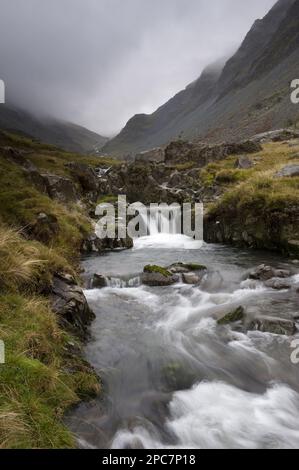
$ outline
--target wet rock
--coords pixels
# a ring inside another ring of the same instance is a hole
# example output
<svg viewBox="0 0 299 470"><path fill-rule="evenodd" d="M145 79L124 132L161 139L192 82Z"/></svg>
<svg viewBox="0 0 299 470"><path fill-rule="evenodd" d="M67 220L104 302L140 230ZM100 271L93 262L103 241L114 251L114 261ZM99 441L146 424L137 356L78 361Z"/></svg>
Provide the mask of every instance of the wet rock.
<svg viewBox="0 0 299 470"><path fill-rule="evenodd" d="M190 285L194 285L199 284L202 278L202 277L192 272L188 272L190 273L183 273L182 275L182 279L184 283Z"/></svg>
<svg viewBox="0 0 299 470"><path fill-rule="evenodd" d="M131 249L133 246L133 241L128 235L125 239L111 238L113 239L107 238L103 239L99 238L95 233L89 235L83 242L81 248L81 252L90 254L91 253L99 253L107 251L113 251Z"/></svg>
<svg viewBox="0 0 299 470"><path fill-rule="evenodd" d="M183 364L179 363L173 362L164 367L162 371L163 380L168 391L185 390L190 389L194 383L196 383L200 378L198 375L198 371L196 372L191 370Z"/></svg>
<svg viewBox="0 0 299 470"><path fill-rule="evenodd" d="M291 320L280 318L264 316L259 316L252 320L248 326L247 325L248 330L252 330L271 333L274 334L292 336L296 333L297 330L295 322Z"/></svg>
<svg viewBox="0 0 299 470"><path fill-rule="evenodd" d="M284 167L279 171L277 172L275 176L276 178L291 177L298 177L299 175L299 165L294 164L292 165L288 165Z"/></svg>
<svg viewBox="0 0 299 470"><path fill-rule="evenodd" d="M149 266L144 267L144 271L141 277L141 282L146 285L151 286L167 286L175 284L179 279L178 275L173 274L165 268L158 266Z"/></svg>
<svg viewBox="0 0 299 470"><path fill-rule="evenodd" d="M42 175L46 182L49 196L53 199L56 199L63 203L75 202L78 200L78 196L74 182L70 179L65 177L55 175L47 174Z"/></svg>
<svg viewBox="0 0 299 470"><path fill-rule="evenodd" d="M241 306L235 310L231 312L230 312L223 317L217 321L218 325L226 325L232 323L238 322L239 321L243 321L245 317L245 311L243 307Z"/></svg>
<svg viewBox="0 0 299 470"><path fill-rule="evenodd" d="M95 317L94 314L89 307L83 291L76 283L74 279L70 276L62 274L56 274L53 279L52 290L50 296L50 301L53 312L57 314L60 323L62 327L77 335L82 338L86 338L87 334L87 327Z"/></svg>
<svg viewBox="0 0 299 470"><path fill-rule="evenodd" d="M166 268L168 269L167 270L174 274L180 274L194 272L199 271L203 271L208 270L206 266L194 263L175 263Z"/></svg>
<svg viewBox="0 0 299 470"><path fill-rule="evenodd" d="M253 161L249 158L246 156L242 156L238 158L235 163L235 168L240 169L249 169L253 167L254 165Z"/></svg>
<svg viewBox="0 0 299 470"><path fill-rule="evenodd" d="M249 274L249 278L252 279L264 281L267 281L273 278L285 278L290 277L291 274L290 271L279 269L281 270L275 269L273 268L264 264L258 266L254 271Z"/></svg>
<svg viewBox="0 0 299 470"><path fill-rule="evenodd" d="M268 287L277 290L291 289L291 283L286 280L278 278L273 278L265 282L266 287Z"/></svg>
<svg viewBox="0 0 299 470"><path fill-rule="evenodd" d="M91 284L92 286L92 288L103 288L107 287L107 280L105 277L105 276L98 274L94 274Z"/></svg>

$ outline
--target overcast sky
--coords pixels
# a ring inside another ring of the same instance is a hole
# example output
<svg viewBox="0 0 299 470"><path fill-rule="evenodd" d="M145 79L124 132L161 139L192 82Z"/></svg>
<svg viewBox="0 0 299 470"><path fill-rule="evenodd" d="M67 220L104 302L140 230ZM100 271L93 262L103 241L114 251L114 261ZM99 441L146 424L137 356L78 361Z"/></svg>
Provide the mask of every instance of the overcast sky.
<svg viewBox="0 0 299 470"><path fill-rule="evenodd" d="M264 16L276 0L253 0L249 2L237 0L0 0L0 78L5 80L8 97L23 107L73 121L105 135L112 135L125 125L126 121L136 113L151 112L200 75L204 66L225 55L231 54L238 46L256 18Z"/></svg>

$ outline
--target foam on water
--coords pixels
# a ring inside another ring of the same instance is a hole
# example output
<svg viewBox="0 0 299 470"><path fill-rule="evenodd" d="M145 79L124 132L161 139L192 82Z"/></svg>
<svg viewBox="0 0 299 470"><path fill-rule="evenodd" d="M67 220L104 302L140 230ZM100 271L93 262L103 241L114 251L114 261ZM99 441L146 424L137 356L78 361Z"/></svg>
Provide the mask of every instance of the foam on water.
<svg viewBox="0 0 299 470"><path fill-rule="evenodd" d="M249 393L224 383L214 382L207 383L203 382L186 391L179 392L175 394L169 406L170 416L166 426L175 438L176 444L170 448L223 449L228 448L245 449L274 448L287 449L297 449L299 445L299 395L287 386L281 385L275 385L269 389L262 395ZM132 432L125 430L118 432L113 441L112 448L121 448L132 445L138 441L144 448L163 448L167 447L159 438L158 434L154 435L141 427L137 427Z"/></svg>
<svg viewBox="0 0 299 470"><path fill-rule="evenodd" d="M152 249L150 248L159 249L180 249L197 250L201 248L203 244L202 241L195 240L191 238L184 235L178 234L160 233L156 233L156 234L144 237L134 239L134 249L138 250L145 249Z"/></svg>
<svg viewBox="0 0 299 470"><path fill-rule="evenodd" d="M233 251L223 257L215 248L216 263L211 263L204 250L195 254L194 259L209 268L200 286L190 286L179 282L173 286L153 288L139 284L140 280L136 275L148 262L167 266L172 260L193 261L193 254L182 255L183 250L199 249L201 243L177 233L160 233L153 220L150 236L134 240L134 249L125 254L128 258L119 263L128 266L129 273L112 264L106 267L106 274L110 273L108 287L84 291L87 299L97 315L93 328L94 342L88 344L88 355L107 382L109 393L109 404L106 417L91 407L86 410L88 420L83 413L83 430L80 442L81 447L92 447L103 439L104 446L120 449L127 448L194 448L198 449L229 448L299 448L299 389L296 378L297 371L290 361L290 338L265 333L237 331L230 325L221 328L216 321L227 313L242 305L248 314L279 313L285 302L290 302L289 308L292 313L294 288L290 289L290 300L285 293L268 288L260 281L244 280L247 271L257 264L254 258L239 264L239 258L232 261ZM87 421L91 423L92 437L96 423L95 413L99 413L99 434L93 439L85 430ZM299 283L299 274L289 278L292 284ZM101 270L106 258L100 258ZM114 254L109 257L114 261Z"/></svg>

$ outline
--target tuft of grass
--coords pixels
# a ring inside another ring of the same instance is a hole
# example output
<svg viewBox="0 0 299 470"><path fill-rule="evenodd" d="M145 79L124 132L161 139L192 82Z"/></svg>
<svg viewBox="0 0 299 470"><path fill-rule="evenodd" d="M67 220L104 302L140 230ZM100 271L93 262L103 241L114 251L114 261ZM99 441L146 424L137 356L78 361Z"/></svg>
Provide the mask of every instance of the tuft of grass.
<svg viewBox="0 0 299 470"><path fill-rule="evenodd" d="M43 262L39 257L39 252L36 246L27 243L17 231L0 226L0 257L1 261L0 268L0 289L8 289L17 290L29 284L35 283L38 273L42 266Z"/></svg>

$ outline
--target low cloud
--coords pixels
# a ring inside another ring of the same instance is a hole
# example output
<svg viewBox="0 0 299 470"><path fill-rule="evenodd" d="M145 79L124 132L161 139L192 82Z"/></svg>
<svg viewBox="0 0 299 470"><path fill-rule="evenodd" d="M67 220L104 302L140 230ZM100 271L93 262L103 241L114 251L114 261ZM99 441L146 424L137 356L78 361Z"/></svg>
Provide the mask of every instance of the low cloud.
<svg viewBox="0 0 299 470"><path fill-rule="evenodd" d="M207 64L234 51L256 18L261 17L273 6L275 0L252 0L248 3L236 0L32 0L1 0L0 33L0 78L6 82L7 100L36 113L41 113L75 122L105 135L116 133L133 114L152 111L198 76Z"/></svg>

